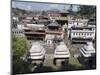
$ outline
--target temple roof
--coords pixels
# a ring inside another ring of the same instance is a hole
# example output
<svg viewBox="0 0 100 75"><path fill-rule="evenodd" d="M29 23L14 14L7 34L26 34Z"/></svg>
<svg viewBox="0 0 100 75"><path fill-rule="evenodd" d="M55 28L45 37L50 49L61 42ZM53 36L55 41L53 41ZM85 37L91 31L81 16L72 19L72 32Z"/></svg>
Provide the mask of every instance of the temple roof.
<svg viewBox="0 0 100 75"><path fill-rule="evenodd" d="M61 25L59 24L55 21L53 22L52 22L46 26L52 26L59 27Z"/></svg>

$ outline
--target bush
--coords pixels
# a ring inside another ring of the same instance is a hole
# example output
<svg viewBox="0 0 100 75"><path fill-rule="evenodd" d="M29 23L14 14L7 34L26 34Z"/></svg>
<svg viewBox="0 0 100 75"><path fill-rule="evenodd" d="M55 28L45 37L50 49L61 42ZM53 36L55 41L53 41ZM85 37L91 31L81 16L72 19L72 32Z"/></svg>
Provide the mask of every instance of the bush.
<svg viewBox="0 0 100 75"><path fill-rule="evenodd" d="M21 59L19 58L22 57L26 52L27 48L27 44L25 39L23 38L13 36L12 41L12 56L13 60L12 58L13 63L12 61L13 67L12 65L13 69L13 73L15 74L16 73L20 73L24 72L24 71L26 64L25 66L23 65L27 62L25 62Z"/></svg>
<svg viewBox="0 0 100 75"><path fill-rule="evenodd" d="M83 69L84 68L82 64L81 65L77 58L71 57L69 59L69 65L70 65L75 69Z"/></svg>

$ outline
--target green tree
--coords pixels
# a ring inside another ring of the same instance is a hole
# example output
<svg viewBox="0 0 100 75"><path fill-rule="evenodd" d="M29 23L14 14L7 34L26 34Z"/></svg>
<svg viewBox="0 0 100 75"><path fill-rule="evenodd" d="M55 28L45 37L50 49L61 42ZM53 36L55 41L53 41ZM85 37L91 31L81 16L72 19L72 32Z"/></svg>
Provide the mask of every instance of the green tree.
<svg viewBox="0 0 100 75"><path fill-rule="evenodd" d="M25 39L23 38L17 38L14 36L13 35L12 48L13 52L13 56L18 58L22 56L23 56L27 49L27 45Z"/></svg>
<svg viewBox="0 0 100 75"><path fill-rule="evenodd" d="M21 38L13 36L12 41L12 54L13 68L13 73L20 73L24 71L26 64L25 66L23 65L27 62L24 62L21 58L26 52L27 48L27 44L25 39L23 38Z"/></svg>
<svg viewBox="0 0 100 75"><path fill-rule="evenodd" d="M96 14L96 7L94 6L90 6L83 5L79 6L79 8L78 15L79 13L82 17L85 16L83 17L88 17L89 18L93 16L93 14Z"/></svg>
<svg viewBox="0 0 100 75"><path fill-rule="evenodd" d="M23 15L27 13L28 11L24 9L16 8L12 8L12 12L15 14L13 15L20 16L20 14L24 14Z"/></svg>

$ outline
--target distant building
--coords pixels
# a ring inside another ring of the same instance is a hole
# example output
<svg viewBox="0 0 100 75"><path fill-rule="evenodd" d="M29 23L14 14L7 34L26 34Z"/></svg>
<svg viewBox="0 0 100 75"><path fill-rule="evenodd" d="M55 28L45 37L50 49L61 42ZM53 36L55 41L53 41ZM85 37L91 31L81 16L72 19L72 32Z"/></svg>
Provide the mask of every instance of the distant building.
<svg viewBox="0 0 100 75"><path fill-rule="evenodd" d="M57 22L53 22L51 23L46 26L42 24L26 24L26 26L24 28L24 33L26 36L28 40L42 40L43 42L43 40L47 42L48 45L49 43L49 45L53 43L53 41L55 38L56 36L58 40L61 39L63 39L63 36L64 34L62 30L61 25L60 26Z"/></svg>
<svg viewBox="0 0 100 75"><path fill-rule="evenodd" d="M68 20L68 28L70 28L74 26L75 27L83 27L88 26L88 20L86 19L77 19L73 20Z"/></svg>
<svg viewBox="0 0 100 75"><path fill-rule="evenodd" d="M68 25L65 23L62 27L63 31L68 31Z"/></svg>
<svg viewBox="0 0 100 75"><path fill-rule="evenodd" d="M18 22L19 20L18 16L13 16L12 19Z"/></svg>
<svg viewBox="0 0 100 75"><path fill-rule="evenodd" d="M36 21L37 24L42 24L46 25L50 23L51 21L49 18L44 16L45 17L40 16L42 17L38 17L38 19Z"/></svg>
<svg viewBox="0 0 100 75"><path fill-rule="evenodd" d="M41 24L27 24L25 28L24 29L24 33L26 36L28 40L44 40L45 38L45 25Z"/></svg>
<svg viewBox="0 0 100 75"><path fill-rule="evenodd" d="M67 17L69 13L66 9L64 9L59 12L61 15L61 17Z"/></svg>
<svg viewBox="0 0 100 75"><path fill-rule="evenodd" d="M24 24L20 22L21 23L16 23L16 27L12 27L12 33L17 37L25 37L24 32L23 28L24 30Z"/></svg>
<svg viewBox="0 0 100 75"><path fill-rule="evenodd" d="M18 16L12 16L12 28L17 28L17 23L18 25L19 20Z"/></svg>
<svg viewBox="0 0 100 75"><path fill-rule="evenodd" d="M71 29L69 33L69 38L70 38L72 42L82 42L93 41L95 38L95 30L92 29L92 27L71 27Z"/></svg>
<svg viewBox="0 0 100 75"><path fill-rule="evenodd" d="M17 23L19 23L15 20L12 20L12 28L17 28Z"/></svg>
<svg viewBox="0 0 100 75"><path fill-rule="evenodd" d="M22 21L26 23L35 23L34 18L33 16L26 16L24 17L23 17Z"/></svg>
<svg viewBox="0 0 100 75"><path fill-rule="evenodd" d="M48 16L54 18L52 17L57 17L62 16L58 13L48 13Z"/></svg>
<svg viewBox="0 0 100 75"><path fill-rule="evenodd" d="M69 12L68 11L64 9L65 10L59 11L60 12L56 14L52 14L55 16L50 16L52 19L58 22L58 24L65 25L63 24L68 23L68 17L67 19Z"/></svg>
<svg viewBox="0 0 100 75"><path fill-rule="evenodd" d="M12 28L12 33L17 37L25 37L24 32L24 30L19 29L15 28Z"/></svg>
<svg viewBox="0 0 100 75"><path fill-rule="evenodd" d="M21 22L19 23L17 23L17 28L15 29L23 30L25 26L25 24Z"/></svg>
<svg viewBox="0 0 100 75"><path fill-rule="evenodd" d="M53 43L53 41L55 38L55 37L59 39L63 39L63 36L64 34L62 30L61 25L60 26L57 22L53 22L49 24L48 23L46 30L46 35L45 39L47 43L48 45L49 43L49 45Z"/></svg>
<svg viewBox="0 0 100 75"><path fill-rule="evenodd" d="M88 23L88 27L92 27L94 31L95 29L96 31L96 19L94 18L90 19L89 19Z"/></svg>

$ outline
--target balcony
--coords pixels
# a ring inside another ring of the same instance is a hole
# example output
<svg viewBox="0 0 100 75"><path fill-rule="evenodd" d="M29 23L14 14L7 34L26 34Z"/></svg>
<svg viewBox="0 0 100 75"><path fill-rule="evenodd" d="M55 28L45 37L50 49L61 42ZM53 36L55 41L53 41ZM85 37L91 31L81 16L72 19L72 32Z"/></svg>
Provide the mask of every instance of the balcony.
<svg viewBox="0 0 100 75"><path fill-rule="evenodd" d="M51 29L47 28L46 31L46 33L55 34L62 34L63 33L62 29Z"/></svg>

